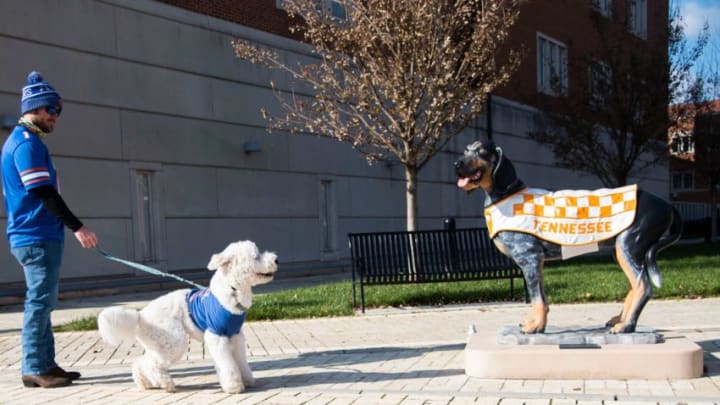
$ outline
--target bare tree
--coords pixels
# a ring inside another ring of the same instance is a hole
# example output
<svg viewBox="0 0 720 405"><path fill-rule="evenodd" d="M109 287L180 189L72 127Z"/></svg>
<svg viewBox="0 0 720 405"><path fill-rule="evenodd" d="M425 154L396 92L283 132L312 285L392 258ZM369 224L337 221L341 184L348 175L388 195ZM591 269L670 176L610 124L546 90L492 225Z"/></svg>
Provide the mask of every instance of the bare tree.
<svg viewBox="0 0 720 405"><path fill-rule="evenodd" d="M576 78L587 78L587 86L577 86L574 93L554 103L562 113L539 116L540 130L530 134L531 138L552 148L557 165L594 175L606 186L615 187L627 184L628 179L645 169L666 160L668 155L667 139L668 129L675 124L668 114L668 104L685 104L703 87L701 81L690 73L701 55L707 42L707 27L700 35L696 44L691 47L685 37L683 21L678 10L676 6L669 15L667 29L660 38L641 40L628 32L629 21L624 18L607 19L594 11L591 16L595 36L599 45L597 53L586 59L580 58L570 62L569 68Z"/></svg>
<svg viewBox="0 0 720 405"><path fill-rule="evenodd" d="M342 7L346 18L337 18L328 14L317 0L286 0L282 3L287 12L301 22L295 29L301 31L317 56L317 63L289 65L274 50L264 49L246 41L234 41L233 46L238 57L286 72L294 79L312 89L312 94L299 95L287 90L275 89L284 111L280 116L266 116L271 129L310 133L347 142L364 155L370 163L380 160L398 162L404 166L406 180L407 230L416 230L418 173L451 138L463 131L482 110L487 94L507 81L518 65L520 57L517 52L503 50L502 46L518 16L517 0L333 0L334 5Z"/></svg>
<svg viewBox="0 0 720 405"><path fill-rule="evenodd" d="M682 117L679 118L679 124L675 129L689 128L686 132L692 134L693 152L693 161L695 176L695 187L709 190L710 201L710 231L708 235L712 241L718 236L718 213L717 206L720 187L720 58L720 26L709 35L708 48L709 52L704 55L703 60L695 69L694 73L698 83L692 94L692 100Z"/></svg>
<svg viewBox="0 0 720 405"><path fill-rule="evenodd" d="M693 133L694 143L694 156L696 172L699 178L695 180L697 185L708 189L710 194L710 219L711 221L710 238L713 239L718 235L717 224L717 194L720 188L720 103L714 102L703 107L708 109L699 113L694 118L694 129Z"/></svg>

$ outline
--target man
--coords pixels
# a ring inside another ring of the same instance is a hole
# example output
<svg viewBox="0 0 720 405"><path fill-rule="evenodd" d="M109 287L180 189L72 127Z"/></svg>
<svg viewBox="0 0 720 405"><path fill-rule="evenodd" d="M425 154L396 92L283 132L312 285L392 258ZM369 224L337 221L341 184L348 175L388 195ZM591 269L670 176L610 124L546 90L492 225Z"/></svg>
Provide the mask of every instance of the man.
<svg viewBox="0 0 720 405"><path fill-rule="evenodd" d="M18 124L9 135L2 149L2 180L7 219L7 235L12 253L23 267L27 289L25 301L22 335L22 382L27 387L42 387L47 388L64 386L79 378L81 373L64 371L55 361L55 350L51 322L51 312L57 304L59 283L59 272L63 255L64 237L63 225L69 227L83 248L94 248L98 243L96 235L85 227L69 209L58 192L57 174L47 148L41 139L53 131L54 126L62 111L61 97L50 84L44 81L40 73L34 71L29 74L26 85L22 88L21 117Z"/></svg>

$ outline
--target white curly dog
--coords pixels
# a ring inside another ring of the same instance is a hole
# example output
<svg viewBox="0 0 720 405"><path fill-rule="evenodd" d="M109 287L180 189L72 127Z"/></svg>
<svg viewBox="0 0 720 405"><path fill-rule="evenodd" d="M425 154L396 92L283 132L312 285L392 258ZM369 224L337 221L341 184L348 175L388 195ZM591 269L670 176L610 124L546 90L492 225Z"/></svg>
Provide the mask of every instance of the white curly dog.
<svg viewBox="0 0 720 405"><path fill-rule="evenodd" d="M239 393L255 383L246 355L246 341L241 329L247 309L252 305L252 286L269 283L277 270L277 255L270 252L260 253L255 243L248 241L238 241L227 246L223 252L213 255L207 267L210 271L217 270L211 279L209 288L196 290L184 289L174 291L155 299L140 311L115 307L105 309L98 315L98 329L103 340L115 346L127 339L137 339L146 351L134 361L132 368L133 380L140 389L163 388L169 392L175 392L175 385L168 371L169 367L181 359L186 352L190 337L204 342L214 362L222 390L227 393Z"/></svg>

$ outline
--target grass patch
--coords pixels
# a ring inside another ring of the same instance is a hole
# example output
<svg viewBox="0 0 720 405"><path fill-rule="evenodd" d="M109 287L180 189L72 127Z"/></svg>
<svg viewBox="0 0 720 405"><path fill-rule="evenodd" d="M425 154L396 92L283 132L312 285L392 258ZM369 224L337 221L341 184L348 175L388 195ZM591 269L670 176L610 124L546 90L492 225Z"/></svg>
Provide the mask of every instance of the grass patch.
<svg viewBox="0 0 720 405"><path fill-rule="evenodd" d="M549 262L545 269L546 294L550 303L561 303L623 301L629 287L624 273L610 256L588 256L561 262ZM720 295L720 244L676 245L658 254L658 264L662 277L662 288L653 288L653 298L695 298L716 296Z"/></svg>
<svg viewBox="0 0 720 405"><path fill-rule="evenodd" d="M548 262L544 273L546 294L551 304L566 303L622 301L627 293L628 283L623 272L610 256L583 256L565 261ZM523 299L522 280L515 279L515 297L509 297L509 280L497 280L379 286L365 287L366 307L372 308L480 303ZM720 296L720 245L708 244L676 245L660 253L658 263L661 270L663 286L659 289L654 289L654 298L691 298ZM353 315L351 282L337 282L310 287L292 289L256 296L252 308L248 314L248 320L270 320ZM96 330L96 318L88 317L55 327L54 331Z"/></svg>
<svg viewBox="0 0 720 405"><path fill-rule="evenodd" d="M71 321L71 322L59 325L53 326L53 332L65 332L80 331L97 330L97 320L95 316L88 316Z"/></svg>

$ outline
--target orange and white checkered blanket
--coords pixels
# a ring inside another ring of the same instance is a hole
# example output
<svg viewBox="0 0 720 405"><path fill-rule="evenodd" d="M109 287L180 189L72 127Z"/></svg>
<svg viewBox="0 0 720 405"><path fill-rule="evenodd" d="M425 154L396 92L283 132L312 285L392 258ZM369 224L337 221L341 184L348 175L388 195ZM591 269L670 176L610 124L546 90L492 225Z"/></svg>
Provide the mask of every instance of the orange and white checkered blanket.
<svg viewBox="0 0 720 405"><path fill-rule="evenodd" d="M576 246L596 243L614 237L634 222L637 200L637 185L630 185L614 189L582 190L565 190L554 192L532 188L525 189L486 208L485 215L490 236L494 237L499 231L515 231L528 233L547 241L566 246Z"/></svg>

